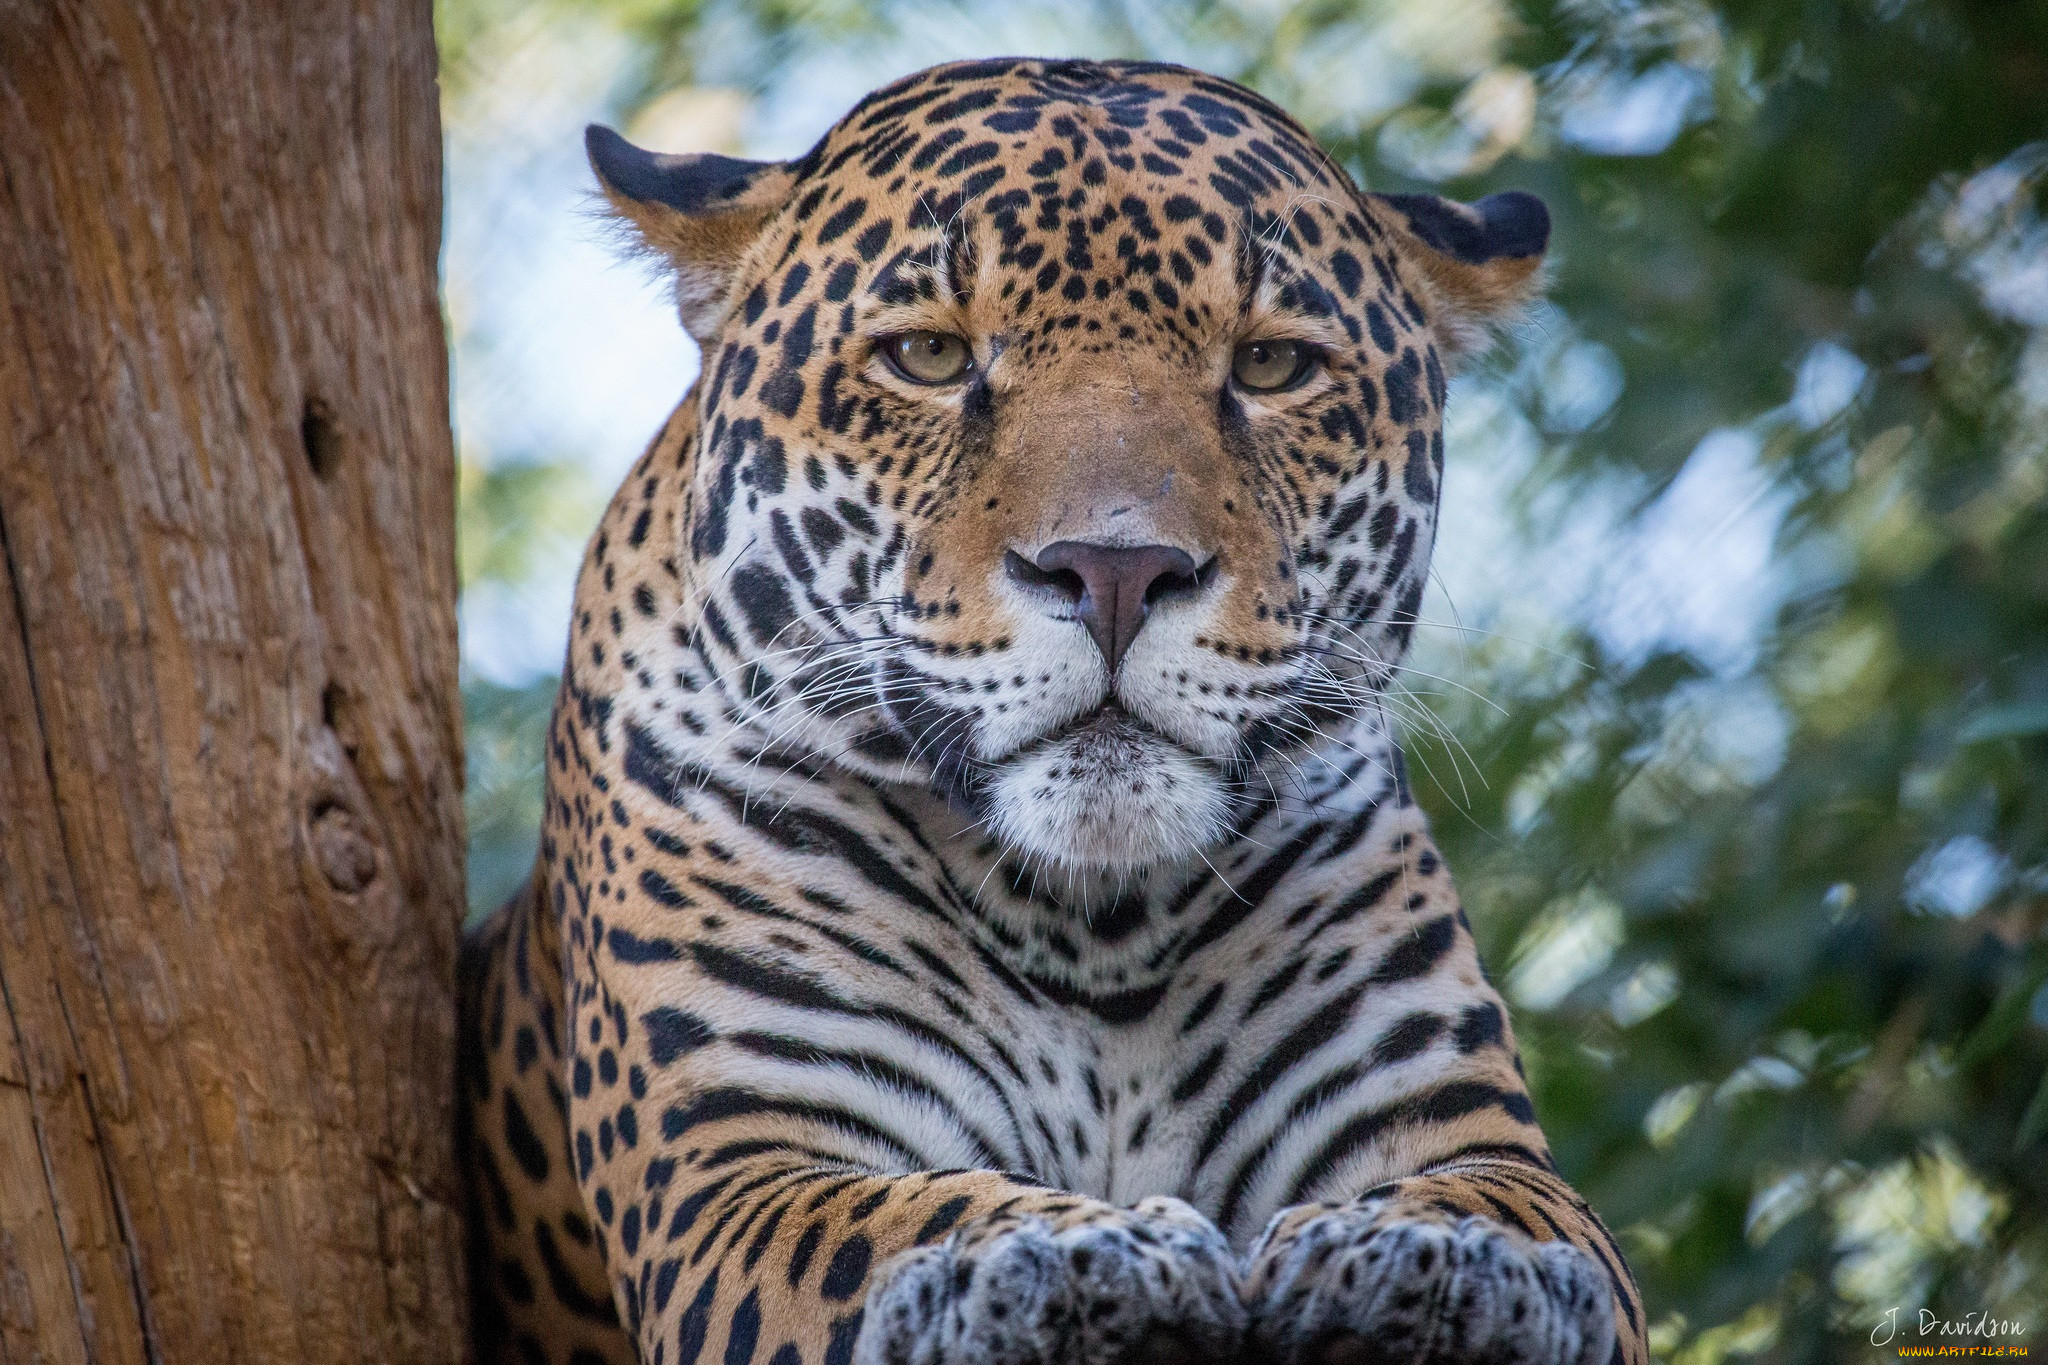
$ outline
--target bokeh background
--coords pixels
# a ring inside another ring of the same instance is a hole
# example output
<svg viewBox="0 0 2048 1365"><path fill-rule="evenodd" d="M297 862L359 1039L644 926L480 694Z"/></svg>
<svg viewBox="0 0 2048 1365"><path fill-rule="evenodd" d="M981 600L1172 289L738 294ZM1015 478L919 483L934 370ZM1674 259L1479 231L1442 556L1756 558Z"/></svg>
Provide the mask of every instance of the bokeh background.
<svg viewBox="0 0 2048 1365"><path fill-rule="evenodd" d="M1620 1232L1645 1287L1663 1360L1861 1361L1885 1311L1980 1312L2048 1328L2048 338L2048 3L2024 0L1075 0L1070 4L842 0L440 0L449 181L445 273L455 364L472 898L485 911L526 873L540 806L540 736L562 649L575 564L605 497L697 371L697 355L645 267L619 260L592 200L578 133L597 118L660 150L796 156L868 89L937 60L1012 53L1169 58L1247 82L1298 114L1367 186L1475 196L1511 185L1540 191L1556 216L1550 299L1452 390L1441 550L1404 702L1413 772L1517 1021L1540 1110L1562 1166Z"/></svg>

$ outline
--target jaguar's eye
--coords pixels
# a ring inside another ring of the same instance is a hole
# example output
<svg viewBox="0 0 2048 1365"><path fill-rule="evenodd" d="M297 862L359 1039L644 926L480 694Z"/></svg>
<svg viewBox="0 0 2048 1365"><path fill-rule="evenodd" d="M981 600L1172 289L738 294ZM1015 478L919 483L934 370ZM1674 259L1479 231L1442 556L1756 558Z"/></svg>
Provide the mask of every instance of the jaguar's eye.
<svg viewBox="0 0 2048 1365"><path fill-rule="evenodd" d="M883 339L879 348L891 367L904 379L923 385L940 385L957 381L972 367L972 352L965 340L955 335L919 329Z"/></svg>
<svg viewBox="0 0 2048 1365"><path fill-rule="evenodd" d="M1257 392L1273 392L1291 387L1305 378L1314 367L1316 357L1313 349L1305 343L1283 339L1249 341L1237 347L1233 360L1232 373L1234 380L1243 388Z"/></svg>

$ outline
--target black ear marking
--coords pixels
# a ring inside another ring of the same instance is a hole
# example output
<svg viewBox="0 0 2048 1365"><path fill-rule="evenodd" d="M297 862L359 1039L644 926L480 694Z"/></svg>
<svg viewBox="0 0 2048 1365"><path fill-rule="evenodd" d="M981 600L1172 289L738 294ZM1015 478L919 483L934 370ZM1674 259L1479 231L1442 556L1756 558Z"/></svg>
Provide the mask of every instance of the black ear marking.
<svg viewBox="0 0 2048 1365"><path fill-rule="evenodd" d="M588 157L615 215L641 243L666 259L672 268L677 308L687 330L702 343L713 335L725 316L735 275L753 242L788 199L797 176L786 163L749 161L714 154L670 155L640 149L609 128L591 124L584 135Z"/></svg>
<svg viewBox="0 0 2048 1365"><path fill-rule="evenodd" d="M1441 344L1450 355L1472 355L1490 342L1490 328L1513 317L1542 291L1542 257L1550 235L1550 216L1542 201L1533 194L1510 190L1467 204L1429 194L1367 194L1366 199L1382 213L1381 223L1400 240L1401 253L1427 282L1436 304L1432 321Z"/></svg>
<svg viewBox="0 0 2048 1365"><path fill-rule="evenodd" d="M752 161L709 153L690 155L660 154L639 148L608 127L591 123L585 133L586 150L593 169L608 188L629 200L657 203L684 214L698 214L718 207L742 195L756 176L779 163Z"/></svg>
<svg viewBox="0 0 2048 1365"><path fill-rule="evenodd" d="M1477 265L1501 258L1524 258L1540 256L1546 248L1550 230L1550 214L1540 198L1526 191L1509 191L1492 194L1470 205L1429 194L1386 194L1378 197L1404 216L1411 231L1424 244L1468 264Z"/></svg>

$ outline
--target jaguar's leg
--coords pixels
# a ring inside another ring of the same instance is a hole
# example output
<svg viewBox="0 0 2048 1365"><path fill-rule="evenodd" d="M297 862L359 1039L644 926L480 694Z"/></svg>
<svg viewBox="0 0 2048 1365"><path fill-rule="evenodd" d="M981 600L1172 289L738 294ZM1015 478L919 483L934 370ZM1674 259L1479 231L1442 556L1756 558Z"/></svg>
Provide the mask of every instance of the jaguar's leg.
<svg viewBox="0 0 2048 1365"><path fill-rule="evenodd" d="M1245 1289L1255 1341L1281 1365L1299 1362L1421 1362L1543 1365L1645 1365L1648 1358L1640 1299L1613 1239L1585 1202L1553 1171L1516 1159L1460 1161L1376 1187L1349 1201L1296 1206L1278 1213L1249 1252Z"/></svg>
<svg viewBox="0 0 2048 1365"><path fill-rule="evenodd" d="M563 980L550 924L535 915L530 884L470 933L459 969L461 992L459 1105L465 1166L470 1178L471 1282L478 1358L488 1365L636 1365L634 1342L618 1323L603 1259L569 1160L559 1013Z"/></svg>
<svg viewBox="0 0 2048 1365"><path fill-rule="evenodd" d="M1154 1198L1128 1211L991 1172L863 1174L817 1163L787 1148L744 1156L706 1151L694 1165L650 1162L630 1218L618 1218L614 1258L629 1319L635 1317L642 1358L648 1361L746 1360L831 1365L982 1365L1050 1361L1080 1365L1232 1359L1242 1340L1244 1320L1231 1250L1215 1227L1180 1201Z"/></svg>

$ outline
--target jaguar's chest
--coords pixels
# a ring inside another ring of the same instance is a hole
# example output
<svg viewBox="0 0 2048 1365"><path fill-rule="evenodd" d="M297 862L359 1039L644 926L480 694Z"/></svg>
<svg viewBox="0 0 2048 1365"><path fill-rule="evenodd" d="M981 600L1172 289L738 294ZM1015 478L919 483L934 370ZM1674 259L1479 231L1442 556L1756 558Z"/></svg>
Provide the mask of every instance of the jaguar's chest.
<svg viewBox="0 0 2048 1365"><path fill-rule="evenodd" d="M1199 1011L1211 991L1189 981L1186 988L1161 991L1149 1016L1138 1023L1106 1021L1086 1004L1047 1002L1013 1033L1010 1050L1026 1078L1012 1093L1024 1172L1047 1183L1125 1205L1154 1194L1192 1198L1189 1176L1228 1075L1236 1069L1231 1042L1210 1029L1181 1027L1191 1011Z"/></svg>

